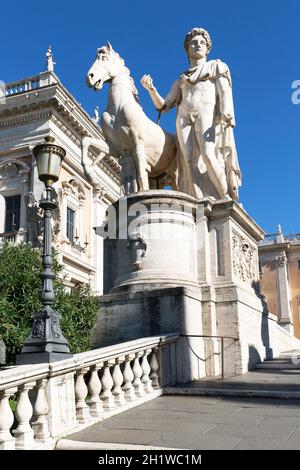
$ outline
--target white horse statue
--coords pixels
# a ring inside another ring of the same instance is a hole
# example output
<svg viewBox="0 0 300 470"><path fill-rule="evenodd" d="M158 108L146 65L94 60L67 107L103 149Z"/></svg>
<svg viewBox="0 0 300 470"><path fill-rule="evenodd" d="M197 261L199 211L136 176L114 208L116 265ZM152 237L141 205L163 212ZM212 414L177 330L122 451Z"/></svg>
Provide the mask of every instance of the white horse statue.
<svg viewBox="0 0 300 470"><path fill-rule="evenodd" d="M165 131L146 116L138 102L137 92L129 70L125 65L123 60L113 49L108 42L106 45L98 49L96 59L89 71L86 79L87 85L96 91L101 89L105 81L110 83L108 104L101 118L101 126L105 141L98 144L98 149L115 157L121 157L120 161L122 168L122 183L123 193L128 194L134 192L148 190L149 186L148 176L155 179L158 189L166 184L170 184L176 189L175 177L177 168L176 155L176 141L175 136ZM83 154L87 152L87 148L90 144L97 148L97 141L85 137L83 144Z"/></svg>

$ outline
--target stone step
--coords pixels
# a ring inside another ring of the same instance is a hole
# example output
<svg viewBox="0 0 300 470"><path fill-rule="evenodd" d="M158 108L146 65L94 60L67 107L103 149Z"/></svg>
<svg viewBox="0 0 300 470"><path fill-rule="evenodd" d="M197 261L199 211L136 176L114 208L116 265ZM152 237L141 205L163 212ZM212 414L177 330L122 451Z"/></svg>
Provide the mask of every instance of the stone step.
<svg viewBox="0 0 300 470"><path fill-rule="evenodd" d="M285 361L265 361L262 363L256 364L255 368L258 369L267 369L286 370L299 370L300 373L300 364L293 364L292 362L284 360Z"/></svg>
<svg viewBox="0 0 300 470"><path fill-rule="evenodd" d="M282 362L280 368L274 367L275 361L274 364L270 364L271 368L256 369L247 373L222 379L219 377L203 378L186 384L178 384L169 386L164 389L164 394L169 395L221 396L228 397L247 397L289 399L300 399L300 368L289 370L282 368ZM283 363L287 366L291 363Z"/></svg>
<svg viewBox="0 0 300 470"><path fill-rule="evenodd" d="M278 359L288 359L297 358L297 355L300 360L300 350L289 350L291 351L287 351L280 353L280 354Z"/></svg>
<svg viewBox="0 0 300 470"><path fill-rule="evenodd" d="M170 386L164 389L164 395L173 395L196 396L214 396L237 397L242 397L265 398L275 398L287 400L292 399L300 400L300 391L275 390L253 389L247 389L229 388L225 389L219 388L205 388L173 387Z"/></svg>

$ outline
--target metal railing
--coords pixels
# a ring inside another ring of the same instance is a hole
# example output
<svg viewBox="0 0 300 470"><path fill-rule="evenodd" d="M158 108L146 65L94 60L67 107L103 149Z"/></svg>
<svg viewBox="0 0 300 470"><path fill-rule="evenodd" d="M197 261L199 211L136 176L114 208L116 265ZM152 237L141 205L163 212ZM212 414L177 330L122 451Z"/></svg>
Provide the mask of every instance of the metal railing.
<svg viewBox="0 0 300 470"><path fill-rule="evenodd" d="M185 335L181 334L180 336L183 337L202 338L213 339L217 339L221 340L221 378L224 379L225 375L225 365L224 350L225 352L224 340L231 340L235 342L239 341L239 338L227 336L209 335Z"/></svg>
<svg viewBox="0 0 300 470"><path fill-rule="evenodd" d="M15 242L18 234L18 231L14 230L15 231L0 233L0 241L4 242L5 241L11 242Z"/></svg>

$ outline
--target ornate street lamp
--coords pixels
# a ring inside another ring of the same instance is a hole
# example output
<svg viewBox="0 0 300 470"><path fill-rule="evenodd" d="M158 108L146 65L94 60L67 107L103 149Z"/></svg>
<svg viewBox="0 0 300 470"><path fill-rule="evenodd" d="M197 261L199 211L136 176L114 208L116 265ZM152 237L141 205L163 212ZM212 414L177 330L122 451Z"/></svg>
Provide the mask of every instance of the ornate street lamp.
<svg viewBox="0 0 300 470"><path fill-rule="evenodd" d="M42 258L42 262L44 270L41 274L42 285L40 298L42 303L42 309L34 315L32 327L32 331L26 341L21 352L17 357L17 364L32 364L48 362L52 362L70 357L71 355L68 344L61 331L60 324L60 314L52 308L55 298L53 286L53 280L56 276L52 271L52 250L51 246L52 236L52 229L51 225L52 211L57 208L57 203L51 198L52 190L52 184L58 180L62 161L66 153L64 149L59 146L54 144L54 138L49 136L45 138L45 143L35 146L33 151L37 164L39 179L44 182L46 197L40 201L39 205L44 211L43 253Z"/></svg>

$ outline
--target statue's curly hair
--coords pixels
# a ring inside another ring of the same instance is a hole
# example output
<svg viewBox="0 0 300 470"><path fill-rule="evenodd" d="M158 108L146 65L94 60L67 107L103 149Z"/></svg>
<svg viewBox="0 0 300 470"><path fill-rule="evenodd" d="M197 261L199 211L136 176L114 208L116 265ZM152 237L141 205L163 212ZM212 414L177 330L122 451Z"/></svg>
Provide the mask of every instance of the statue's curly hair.
<svg viewBox="0 0 300 470"><path fill-rule="evenodd" d="M192 38L198 35L202 35L204 38L206 42L207 46L207 54L209 53L212 47L212 42L211 38L209 34L205 29L201 28L193 28L186 36L184 42L184 47L186 51L187 55L188 53L189 45Z"/></svg>

